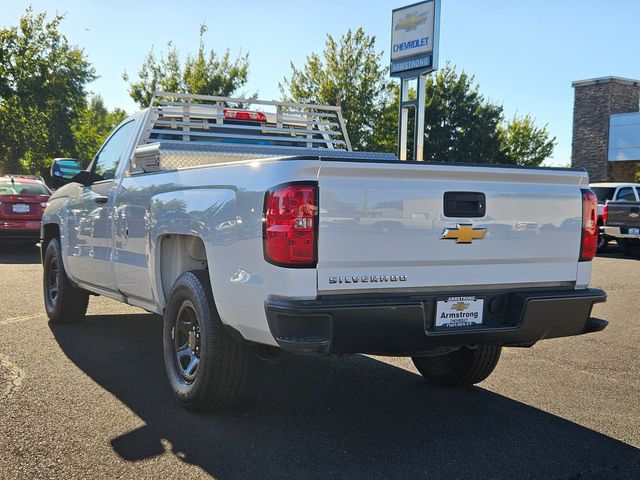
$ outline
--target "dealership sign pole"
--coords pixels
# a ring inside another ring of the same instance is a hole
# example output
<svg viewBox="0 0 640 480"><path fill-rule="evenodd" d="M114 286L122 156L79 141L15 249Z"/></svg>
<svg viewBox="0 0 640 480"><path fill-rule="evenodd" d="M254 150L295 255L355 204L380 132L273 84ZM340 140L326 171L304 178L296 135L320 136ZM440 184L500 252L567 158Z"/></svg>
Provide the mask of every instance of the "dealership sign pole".
<svg viewBox="0 0 640 480"><path fill-rule="evenodd" d="M390 75L400 78L400 96L398 138L398 155L401 160L407 160L407 154L409 109L413 108L415 112L414 147L413 160L422 161L424 157L424 150L426 75L437 69L440 7L440 0L428 0L393 10L392 15L391 52ZM409 99L409 84L412 79L417 79L417 97L414 101Z"/></svg>

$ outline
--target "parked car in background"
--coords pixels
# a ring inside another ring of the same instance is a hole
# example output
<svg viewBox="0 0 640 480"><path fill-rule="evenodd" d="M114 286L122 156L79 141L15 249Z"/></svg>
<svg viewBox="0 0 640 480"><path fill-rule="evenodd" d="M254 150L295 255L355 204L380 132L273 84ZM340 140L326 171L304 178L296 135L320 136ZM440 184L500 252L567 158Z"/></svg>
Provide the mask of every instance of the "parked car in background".
<svg viewBox="0 0 640 480"><path fill-rule="evenodd" d="M39 241L42 216L51 193L50 189L45 184L42 177L22 175L7 175L0 178L0 240L9 240L35 244Z"/></svg>
<svg viewBox="0 0 640 480"><path fill-rule="evenodd" d="M622 200L620 201L607 201L603 208L604 234L609 238L614 238L623 254L627 255L640 256L640 201L634 201Z"/></svg>
<svg viewBox="0 0 640 480"><path fill-rule="evenodd" d="M604 206L607 201L618 202L635 202L640 200L640 184L636 183L591 183L590 187L595 194L598 200L598 226L599 230L598 245L598 253L603 253L607 249L609 241L615 238L605 233L603 214Z"/></svg>

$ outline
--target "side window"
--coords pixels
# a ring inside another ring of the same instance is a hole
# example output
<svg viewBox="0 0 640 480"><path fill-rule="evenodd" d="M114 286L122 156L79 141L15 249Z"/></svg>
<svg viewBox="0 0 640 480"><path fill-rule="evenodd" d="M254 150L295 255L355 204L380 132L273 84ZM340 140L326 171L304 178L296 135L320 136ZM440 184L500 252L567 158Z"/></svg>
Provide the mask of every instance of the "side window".
<svg viewBox="0 0 640 480"><path fill-rule="evenodd" d="M636 196L635 198L634 190L630 187L623 187L618 191L617 200L620 201L636 201Z"/></svg>
<svg viewBox="0 0 640 480"><path fill-rule="evenodd" d="M121 126L116 132L115 131L94 160L94 170L97 180L104 180L113 179L127 147L134 125L133 120Z"/></svg>

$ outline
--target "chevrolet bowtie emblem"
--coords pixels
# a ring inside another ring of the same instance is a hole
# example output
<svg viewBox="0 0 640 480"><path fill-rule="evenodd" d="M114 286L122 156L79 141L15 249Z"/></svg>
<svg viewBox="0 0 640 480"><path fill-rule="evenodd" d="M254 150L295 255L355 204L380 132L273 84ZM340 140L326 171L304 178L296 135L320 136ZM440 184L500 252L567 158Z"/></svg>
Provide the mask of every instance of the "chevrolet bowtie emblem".
<svg viewBox="0 0 640 480"><path fill-rule="evenodd" d="M461 312L465 310L469 307L470 304L461 301L454 304L451 307L452 310L457 310L455 311Z"/></svg>
<svg viewBox="0 0 640 480"><path fill-rule="evenodd" d="M456 228L445 228L441 237L441 239L455 239L457 244L463 243L466 244L472 243L473 240L477 240L484 239L487 232L487 228L475 228L469 224L458 224Z"/></svg>
<svg viewBox="0 0 640 480"><path fill-rule="evenodd" d="M418 14L418 11L406 14L404 18L398 21L396 25L394 30L403 30L407 32L414 30L419 26L425 24L427 21L427 13Z"/></svg>

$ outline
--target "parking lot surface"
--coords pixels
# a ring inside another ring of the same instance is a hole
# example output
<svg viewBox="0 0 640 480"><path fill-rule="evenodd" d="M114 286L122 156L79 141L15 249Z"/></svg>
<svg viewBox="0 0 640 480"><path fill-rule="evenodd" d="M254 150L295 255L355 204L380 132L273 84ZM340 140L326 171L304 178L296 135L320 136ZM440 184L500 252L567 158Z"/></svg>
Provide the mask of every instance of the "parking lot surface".
<svg viewBox="0 0 640 480"><path fill-rule="evenodd" d="M43 312L39 252L36 248L0 247L0 478L140 478L297 479L332 478L367 479L397 478L454 479L459 478L640 479L640 261L614 254L594 259L593 285L609 292L608 303L596 306L594 315L611 321L603 333L541 342L531 349L506 349L494 374L479 386L463 390L450 390L428 386L407 359L360 356L329 358L283 355L277 362L255 361L244 403L230 412L203 415L186 412L174 403L165 378L161 346L161 318L101 297L92 297L86 322L75 325L49 325Z"/></svg>

